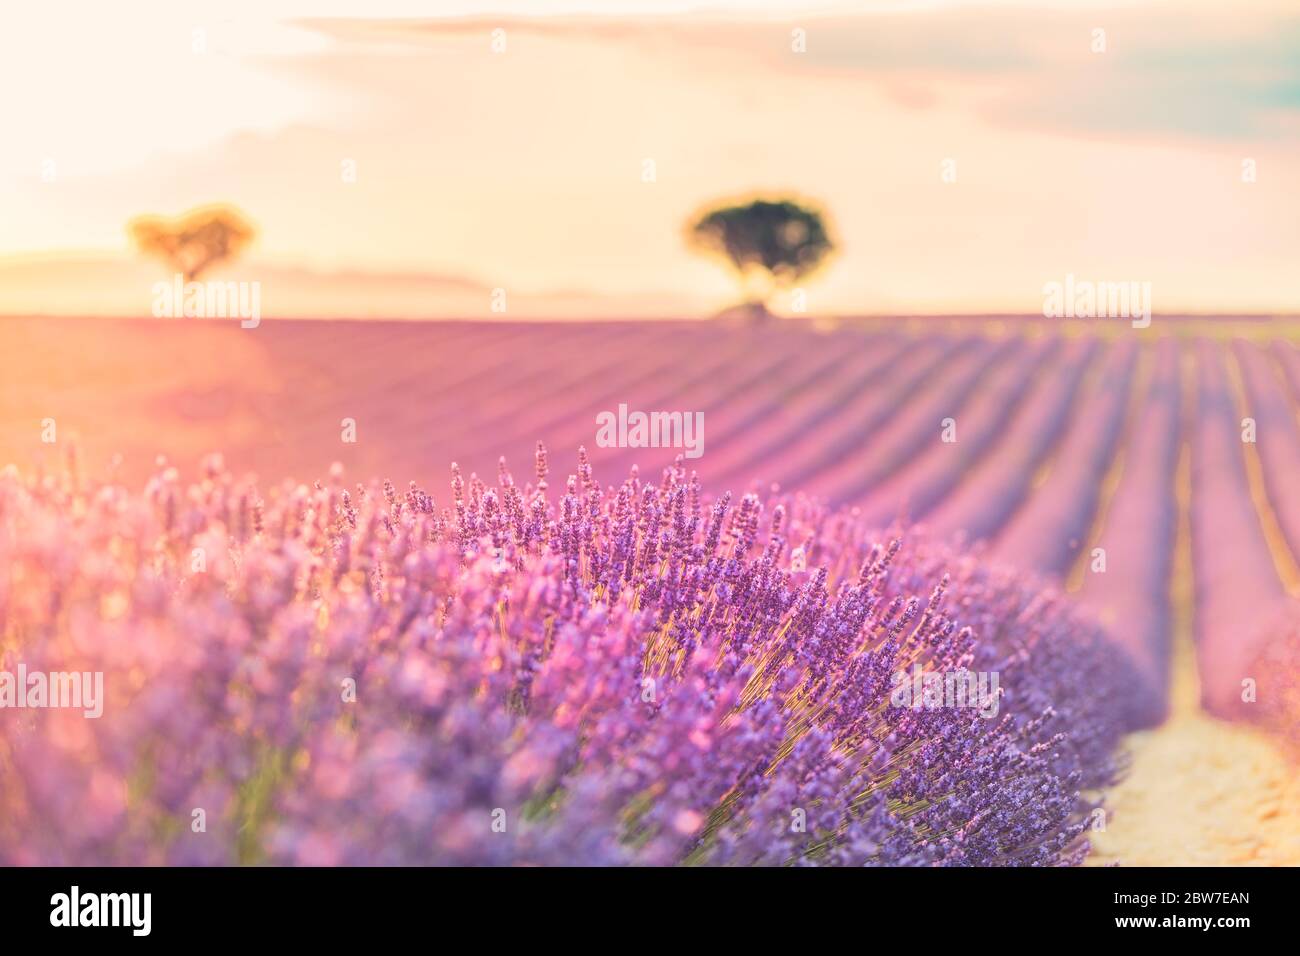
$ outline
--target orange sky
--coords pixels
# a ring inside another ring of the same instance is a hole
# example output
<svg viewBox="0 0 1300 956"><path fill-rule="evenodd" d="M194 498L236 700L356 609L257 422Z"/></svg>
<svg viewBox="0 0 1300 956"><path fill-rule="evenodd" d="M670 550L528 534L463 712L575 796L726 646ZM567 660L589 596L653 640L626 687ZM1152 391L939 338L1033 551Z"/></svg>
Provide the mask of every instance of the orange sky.
<svg viewBox="0 0 1300 956"><path fill-rule="evenodd" d="M898 4L713 3L708 13L691 4L231 2L220 6L146 1L129 19L101 4L78 4L79 29L69 30L66 5L24 5L0 40L0 105L0 312L146 313L161 266L136 260L127 247L124 223L139 212L171 214L211 201L234 202L262 228L258 244L230 276L261 280L267 315L487 315L492 288L506 288L513 315L704 314L735 298L730 276L685 247L682 224L708 200L760 191L812 196L829 208L842 251L806 288L810 312L1039 311L1043 284L1065 277L1151 282L1156 311L1300 311L1300 188L1300 16L1265 2L1231 10L1197 2L1038 5ZM1090 52L1094 28L1106 30L1107 52ZM792 29L806 30L807 53L792 51ZM1254 160L1258 182L1241 182L1245 159ZM505 29L505 52L490 48L495 28ZM356 161L356 182L342 180L343 161ZM943 182L944 160L955 161L956 182Z"/></svg>

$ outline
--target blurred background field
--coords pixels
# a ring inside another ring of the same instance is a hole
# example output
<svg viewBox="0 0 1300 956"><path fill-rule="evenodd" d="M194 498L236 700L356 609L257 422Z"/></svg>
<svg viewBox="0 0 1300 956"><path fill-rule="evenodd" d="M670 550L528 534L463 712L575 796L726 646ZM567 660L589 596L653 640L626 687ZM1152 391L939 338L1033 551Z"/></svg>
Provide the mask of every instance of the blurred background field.
<svg viewBox="0 0 1300 956"><path fill-rule="evenodd" d="M782 322L747 328L715 322L493 323L268 322L251 331L231 322L6 318L0 365L0 461L56 467L72 439L85 470L139 484L160 452L189 475L206 452L220 451L235 473L256 473L264 488L287 477L309 482L339 461L353 478L376 475L443 488L451 462L491 480L500 455L525 469L539 438L552 448L558 474L568 474L573 449L585 444L600 479L614 483L634 464L652 472L672 460L673 449L598 448L595 415L618 408L705 413L703 456L689 462L710 492L780 485L861 509L882 527L902 515L1055 579L1099 616L1147 679L1147 698L1125 703L1134 727L1131 774L1114 795L1114 817L1097 839L1097 863L1300 863L1295 769L1271 737L1206 715L1201 700L1224 713L1260 636L1295 597L1300 502L1291 467L1300 455L1300 361L1294 322L1158 318L1142 333L1122 322L1058 323L1012 317ZM1256 419L1257 442L1237 441L1241 418ZM40 442L45 419L57 422L58 443ZM344 418L356 420L356 443L341 440ZM1107 572L1093 571L1095 547L1106 548ZM941 420L956 424L956 442L941 441Z"/></svg>

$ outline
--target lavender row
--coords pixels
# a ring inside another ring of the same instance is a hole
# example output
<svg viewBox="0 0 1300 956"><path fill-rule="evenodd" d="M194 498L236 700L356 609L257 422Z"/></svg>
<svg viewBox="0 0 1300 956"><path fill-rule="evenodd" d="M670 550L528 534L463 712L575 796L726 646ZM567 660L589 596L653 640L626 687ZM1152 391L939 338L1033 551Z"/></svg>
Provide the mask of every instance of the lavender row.
<svg viewBox="0 0 1300 956"><path fill-rule="evenodd" d="M859 501L868 490L894 475L936 439L941 422L963 406L985 379L1013 359L1021 346L1020 340L1012 339L996 342L979 338L961 348L953 358L938 369L926 388L909 401L897 404L889 421L870 443L871 454L846 457L829 465L818 478L816 488L834 502Z"/></svg>
<svg viewBox="0 0 1300 956"><path fill-rule="evenodd" d="M1176 481L1181 435L1182 399L1179 349L1176 340L1166 339L1156 345L1136 422L1124 446L1120 480L1106 510L1105 524L1097 544L1101 548L1100 565L1092 558L1083 580L1081 597L1133 663L1143 692L1122 704L1126 710L1126 724L1135 728L1155 726L1164 719L1168 706L1172 628L1171 586L1178 517Z"/></svg>
<svg viewBox="0 0 1300 956"><path fill-rule="evenodd" d="M1196 589L1196 632L1203 704L1212 712L1225 717L1253 718L1252 701L1245 699L1243 682L1260 680L1252 666L1259 654L1265 630L1285 605L1285 593L1263 532L1245 467L1242 415L1231 389L1223 351L1204 339L1196 344L1196 403L1192 441L1192 490L1191 513L1192 555Z"/></svg>
<svg viewBox="0 0 1300 956"><path fill-rule="evenodd" d="M1001 452L1000 443L1007 423L1032 391L1036 375L1044 366L1053 367L1060 342L1054 339L1045 339L1019 348L1013 357L995 371L966 406L951 409L946 421L931 422L931 443L895 474L870 490L861 506L863 518L868 524L882 527L901 517L911 521L923 520L930 510L962 482L971 469L987 454Z"/></svg>
<svg viewBox="0 0 1300 956"><path fill-rule="evenodd" d="M926 518L926 523L936 534L947 537L960 535L972 542L981 542L993 537L1029 496L1034 475L1069 427L1078 387L1099 348L1095 340L1069 342L1060 366L1031 393L1026 404L1010 425L1000 445L967 473L960 484Z"/></svg>
<svg viewBox="0 0 1300 956"><path fill-rule="evenodd" d="M539 447L535 480L519 485L503 464L492 486L453 470L450 496L440 502L414 483L403 493L387 482L347 487L336 470L325 484L276 486L266 499L213 460L192 486L164 466L141 494L65 476L0 477L0 613L3 668L104 674L102 717L53 708L0 711L0 863L582 864L1071 864L1081 860L1100 810L1093 795L1115 778L1119 725L1111 704L1134 689L1104 635L1045 584L924 540L882 541L856 518L800 496L707 499L680 463L652 483L634 473L617 486L601 486L584 454L555 495L546 452ZM930 676L997 675L978 707L934 694Z"/></svg>
<svg viewBox="0 0 1300 956"><path fill-rule="evenodd" d="M1049 575L1064 575L1076 559L1098 507L1103 481L1120 441L1126 416L1137 348L1125 342L1110 349L1093 389L1085 396L1072 425L1056 455L1045 482L1013 517L996 540L993 553L1006 562Z"/></svg>

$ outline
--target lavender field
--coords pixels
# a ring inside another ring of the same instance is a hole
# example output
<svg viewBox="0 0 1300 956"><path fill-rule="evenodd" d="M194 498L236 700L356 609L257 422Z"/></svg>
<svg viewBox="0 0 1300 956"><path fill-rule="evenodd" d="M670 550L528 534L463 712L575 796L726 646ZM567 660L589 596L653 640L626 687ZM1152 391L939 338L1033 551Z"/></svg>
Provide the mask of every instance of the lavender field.
<svg viewBox="0 0 1300 956"><path fill-rule="evenodd" d="M971 318L730 325L715 322L495 323L267 322L254 331L223 324L9 319L0 367L0 461L16 463L0 480L0 663L105 673L105 716L87 722L56 711L7 713L0 743L0 861L16 862L1061 864L1083 862L1094 842L1124 862L1125 769L1199 710L1242 730L1214 752L1297 744L1300 556L1300 351L1285 323L1164 319L1142 335L1099 324ZM1000 674L997 714L895 706L890 676L913 670ZM699 416L694 449L601 446L597 417L621 408ZM1295 818L1265 810L1241 827L1292 827ZM1149 804L1132 812L1146 821L1170 810ZM1282 795L1270 776L1265 804Z"/></svg>

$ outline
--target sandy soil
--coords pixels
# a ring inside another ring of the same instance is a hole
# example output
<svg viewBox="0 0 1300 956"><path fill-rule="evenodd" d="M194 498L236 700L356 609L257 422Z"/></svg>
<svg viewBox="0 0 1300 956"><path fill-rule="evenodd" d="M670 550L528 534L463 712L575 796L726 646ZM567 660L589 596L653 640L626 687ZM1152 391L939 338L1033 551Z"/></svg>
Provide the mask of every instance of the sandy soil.
<svg viewBox="0 0 1300 956"><path fill-rule="evenodd" d="M1111 864L1157 866L1300 866L1300 768L1271 738L1251 728L1206 717L1197 704L1199 690L1190 646L1184 642L1175 659L1171 717L1162 727L1130 736L1131 774L1109 796L1113 814L1105 832L1094 833L1092 865Z"/></svg>

